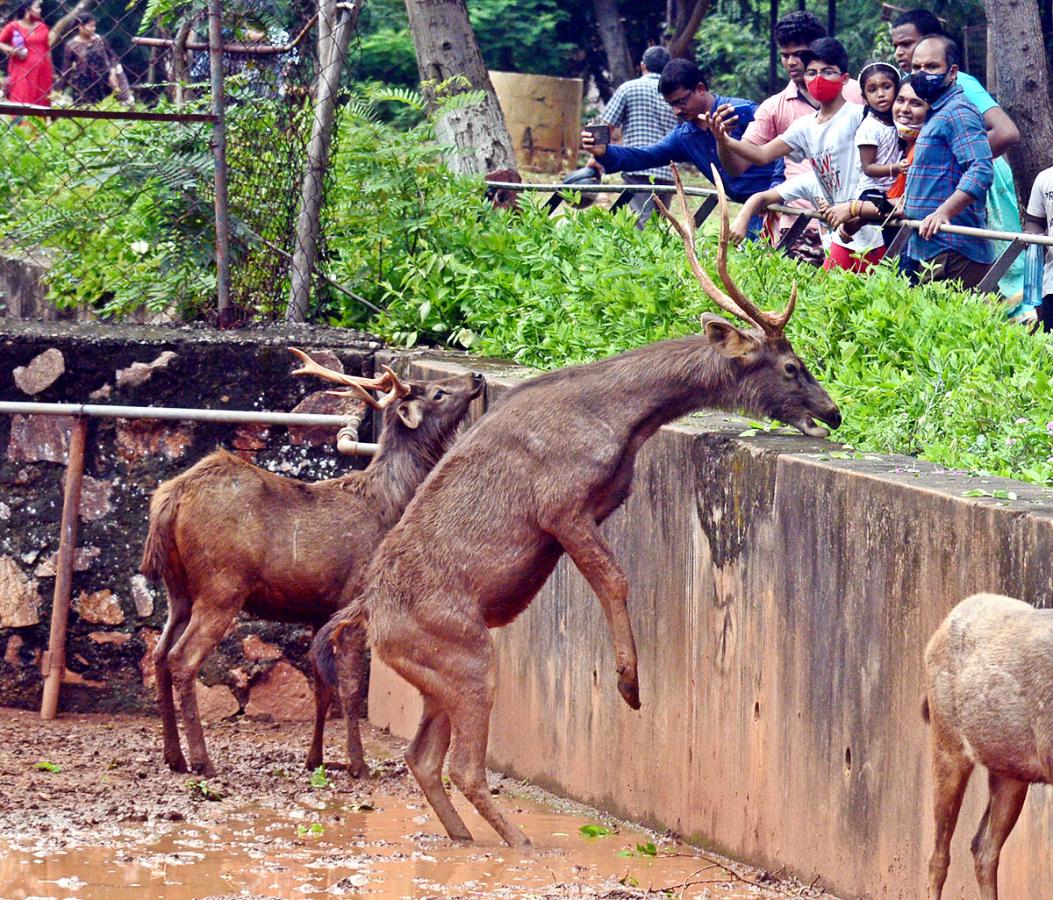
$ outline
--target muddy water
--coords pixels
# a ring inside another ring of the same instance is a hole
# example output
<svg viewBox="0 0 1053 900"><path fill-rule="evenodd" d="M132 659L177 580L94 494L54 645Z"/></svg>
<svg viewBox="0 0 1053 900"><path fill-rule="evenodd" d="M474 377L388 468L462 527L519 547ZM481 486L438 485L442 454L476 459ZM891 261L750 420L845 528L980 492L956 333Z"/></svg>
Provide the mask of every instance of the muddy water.
<svg viewBox="0 0 1053 900"><path fill-rule="evenodd" d="M535 842L531 852L516 852L505 847L458 793L453 800L478 842L465 846L449 842L401 760L402 742L368 727L363 734L373 777L357 782L336 769L323 784L315 784L301 766L310 726L303 723L262 723L243 718L208 726L209 747L220 774L208 784L224 798L209 802L190 786L190 777L169 772L160 762L157 720L117 716L66 716L44 723L33 713L0 708L0 900L162 898L323 898L343 896L405 897L630 898L665 888L675 897L829 897L822 893L707 854L523 784L494 775L491 782L498 803ZM591 839L579 831L584 824L603 825L612 833ZM333 734L328 758L340 759L339 734ZM656 857L635 849L654 842Z"/></svg>
<svg viewBox="0 0 1053 900"><path fill-rule="evenodd" d="M395 796L376 797L374 810L347 813L339 804L293 810L285 817L261 808L236 810L220 825L174 827L162 837L126 829L119 846L39 850L7 848L0 860L0 896L14 900L47 897L117 900L147 897L180 900L222 894L289 897L364 895L391 897L450 896L617 895L619 886L674 890L677 896L758 897L757 890L744 882L737 890L727 869L687 848L666 844L654 858L634 850L654 839L646 833L623 828L608 836L587 838L578 831L591 820L550 810L532 800L515 800L515 820L534 838L535 848L527 853L513 852L486 833L486 827L461 801L459 808L481 840L474 846L456 845L444 838L428 809Z"/></svg>

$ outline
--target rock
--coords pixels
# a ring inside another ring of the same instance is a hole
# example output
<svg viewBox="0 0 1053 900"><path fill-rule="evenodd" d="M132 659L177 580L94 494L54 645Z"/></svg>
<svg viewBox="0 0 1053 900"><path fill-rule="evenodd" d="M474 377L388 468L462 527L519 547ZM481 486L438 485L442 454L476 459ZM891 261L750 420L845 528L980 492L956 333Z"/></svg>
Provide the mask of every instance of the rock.
<svg viewBox="0 0 1053 900"><path fill-rule="evenodd" d="M45 390L53 384L65 371L64 357L61 351L56 348L50 348L37 356L26 367L17 367L12 371L16 385L25 393L29 395L35 395Z"/></svg>
<svg viewBox="0 0 1053 900"><path fill-rule="evenodd" d="M74 552L73 571L86 571L91 567L93 560L101 554L100 548L93 546L77 547ZM37 567L33 573L39 578L56 576L58 551L55 552Z"/></svg>
<svg viewBox="0 0 1053 900"><path fill-rule="evenodd" d="M154 607L154 595L145 576L138 574L131 577L131 591L137 614L144 618L152 615Z"/></svg>
<svg viewBox="0 0 1053 900"><path fill-rule="evenodd" d="M140 660L139 666L144 688L153 691L156 685L156 680L152 654L161 633L152 629L140 629L139 634L146 646L145 652Z"/></svg>
<svg viewBox="0 0 1053 900"><path fill-rule="evenodd" d="M229 688L224 685L207 686L199 681L196 685L196 696L200 716L203 721L218 721L237 714L240 710L240 704Z"/></svg>
<svg viewBox="0 0 1053 900"><path fill-rule="evenodd" d="M335 415L356 419L360 425L368 410L364 401L348 397L335 397L323 390L307 395L292 411L293 413ZM290 426L288 431L291 442L295 445L306 444L312 446L335 444L338 428L330 426Z"/></svg>
<svg viewBox="0 0 1053 900"><path fill-rule="evenodd" d="M251 688L248 702L245 709L246 715L266 716L278 720L309 720L313 718L314 712L313 694L306 677L287 661L281 660L272 669Z"/></svg>
<svg viewBox="0 0 1053 900"><path fill-rule="evenodd" d="M117 597L109 588L90 593L82 591L73 602L72 607L83 620L95 624L107 624L116 625L124 623L124 615Z"/></svg>
<svg viewBox="0 0 1053 900"><path fill-rule="evenodd" d="M261 640L258 635L251 634L242 639L242 647L244 655L249 659L255 661L278 659L282 657L282 651L278 646Z"/></svg>
<svg viewBox="0 0 1053 900"><path fill-rule="evenodd" d="M22 569L15 560L4 555L0 560L0 627L16 628L37 625L40 621L40 610L42 603L35 580L24 573Z"/></svg>
<svg viewBox="0 0 1053 900"><path fill-rule="evenodd" d="M100 644L114 644L119 646L128 642L131 638L130 633L115 631L98 631L96 632L90 632L88 636L94 642Z"/></svg>
<svg viewBox="0 0 1053 900"><path fill-rule="evenodd" d="M7 451L8 459L14 461L43 461L61 463L67 463L71 431L76 420L71 416L47 415L13 415L11 419L10 436Z"/></svg>
<svg viewBox="0 0 1053 900"><path fill-rule="evenodd" d="M106 682L102 681L89 680L78 673L66 668L63 675L62 684L73 684L85 686L93 688L103 688L107 687Z"/></svg>
<svg viewBox="0 0 1053 900"><path fill-rule="evenodd" d="M235 449L244 451L267 449L270 430L269 426L261 424L245 424L237 427L232 442Z"/></svg>
<svg viewBox="0 0 1053 900"><path fill-rule="evenodd" d="M10 507L4 502L0 501L0 521L6 521L10 519L11 513Z"/></svg>
<svg viewBox="0 0 1053 900"><path fill-rule="evenodd" d="M234 667L229 674L236 688L243 689L248 687L250 680L247 672L243 669L239 667ZM335 707L340 704L334 704Z"/></svg>
<svg viewBox="0 0 1053 900"><path fill-rule="evenodd" d="M10 665L16 666L20 666L20 657L19 652L24 643L23 638L16 634L12 634L8 640L3 658L4 662Z"/></svg>
<svg viewBox="0 0 1053 900"><path fill-rule="evenodd" d="M94 521L107 515L111 510L110 498L113 485L111 481L98 479L85 475L83 477L79 510L79 514L82 521Z"/></svg>
<svg viewBox="0 0 1053 900"><path fill-rule="evenodd" d="M118 455L127 462L135 462L146 457L155 457L162 454L169 460L176 460L182 457L193 440L193 423L175 424L162 421L116 419L115 442Z"/></svg>
<svg viewBox="0 0 1053 900"><path fill-rule="evenodd" d="M108 382L101 387L88 394L89 400L95 401L108 399L112 394L113 388Z"/></svg>
<svg viewBox="0 0 1053 900"><path fill-rule="evenodd" d="M134 362L126 368L116 371L115 375L117 387L120 388L140 386L150 379L157 370L166 368L171 361L177 358L177 354L172 351L164 351L150 363Z"/></svg>

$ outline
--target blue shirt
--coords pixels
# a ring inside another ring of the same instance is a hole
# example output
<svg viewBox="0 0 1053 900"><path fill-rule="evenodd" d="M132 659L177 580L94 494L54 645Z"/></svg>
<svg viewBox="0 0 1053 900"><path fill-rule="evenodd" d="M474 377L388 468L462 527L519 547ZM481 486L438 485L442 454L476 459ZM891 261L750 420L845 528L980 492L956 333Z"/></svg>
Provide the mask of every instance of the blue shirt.
<svg viewBox="0 0 1053 900"><path fill-rule="evenodd" d="M932 213L958 189L970 194L975 200L950 221L953 225L986 228L986 198L993 179L992 157L983 120L977 109L966 100L962 89L954 84L935 101L916 141L914 160L907 174L905 194L905 212L908 218L922 219ZM985 239L939 232L928 240L923 240L913 231L907 253L915 259L928 260L949 249L979 263L991 263L994 259L994 251L990 241Z"/></svg>
<svg viewBox="0 0 1053 900"><path fill-rule="evenodd" d="M619 86L601 114L601 120L609 125L622 127L622 145L629 148L645 147L659 141L678 126L678 122L675 115L658 90L660 76L655 73L648 73L639 78L628 81ZM637 174L672 180L672 173L667 165L651 169L636 170Z"/></svg>
<svg viewBox="0 0 1053 900"><path fill-rule="evenodd" d="M689 162L695 165L703 176L713 181L711 166L716 166L730 199L736 202L744 202L753 194L767 190L784 181L784 164L782 159L760 166L752 166L737 176L730 175L720 162L715 139L711 133L690 122L680 124L661 140L647 147L637 148L609 145L600 161L607 172L625 171L632 172L674 162ZM740 139L747 126L752 122L757 105L746 99L716 96L714 108L724 104L732 105L739 118L732 132L733 137Z"/></svg>

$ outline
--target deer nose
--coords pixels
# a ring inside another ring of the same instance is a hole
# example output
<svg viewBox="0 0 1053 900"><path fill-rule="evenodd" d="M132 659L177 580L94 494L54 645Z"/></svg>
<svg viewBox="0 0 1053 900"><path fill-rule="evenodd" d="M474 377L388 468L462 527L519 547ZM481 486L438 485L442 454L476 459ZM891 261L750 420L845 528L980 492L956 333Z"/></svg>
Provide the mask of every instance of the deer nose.
<svg viewBox="0 0 1053 900"><path fill-rule="evenodd" d="M823 417L823 421L833 429L837 429L842 424L842 416L838 408L834 406L829 414Z"/></svg>

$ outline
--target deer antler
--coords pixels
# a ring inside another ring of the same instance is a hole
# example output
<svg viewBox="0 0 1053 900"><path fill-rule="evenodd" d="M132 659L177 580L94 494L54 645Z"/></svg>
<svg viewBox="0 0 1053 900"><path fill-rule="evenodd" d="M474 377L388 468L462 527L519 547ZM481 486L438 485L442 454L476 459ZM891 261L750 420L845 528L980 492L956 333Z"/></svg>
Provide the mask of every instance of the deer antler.
<svg viewBox="0 0 1053 900"><path fill-rule="evenodd" d="M402 382L388 366L383 366L384 374L373 378L348 375L326 367L316 362L306 353L296 348L288 347L289 351L305 364L293 372L294 375L310 375L348 386L348 390L328 392L336 396L354 396L365 401L374 408L381 410L410 393L410 388ZM383 397L379 401L369 393L370 389L385 392Z"/></svg>
<svg viewBox="0 0 1053 900"><path fill-rule="evenodd" d="M699 263L696 252L694 219L689 209L677 165L671 164L672 171L687 226L682 225L668 210L660 198L656 198L656 205L660 211L672 224L683 240L691 270L707 295L722 309L750 324L758 327L772 338L780 334L793 309L796 299L796 284L793 290L790 302L782 315L766 313L749 300L732 280L727 270L726 256L730 230L726 196L723 183L714 165L713 171L721 215L721 230L718 248L717 267L728 294L721 290L712 280Z"/></svg>

